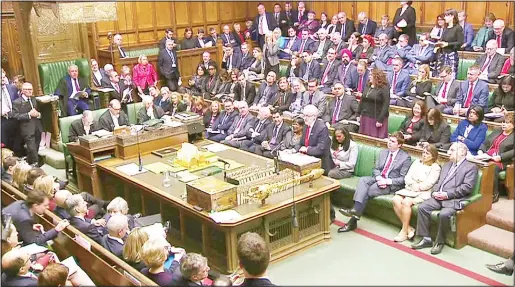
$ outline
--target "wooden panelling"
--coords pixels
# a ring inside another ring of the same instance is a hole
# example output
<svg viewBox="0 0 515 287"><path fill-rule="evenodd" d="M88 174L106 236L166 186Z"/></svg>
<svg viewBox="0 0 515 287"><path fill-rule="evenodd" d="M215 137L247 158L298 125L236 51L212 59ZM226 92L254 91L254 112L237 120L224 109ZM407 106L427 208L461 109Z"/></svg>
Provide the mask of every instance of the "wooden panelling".
<svg viewBox="0 0 515 287"><path fill-rule="evenodd" d="M155 11L159 11L159 15L156 19L157 27L160 28L164 28L164 29L172 27L172 12L171 5L172 7L172 2L155 2ZM157 34L162 35L162 32Z"/></svg>
<svg viewBox="0 0 515 287"><path fill-rule="evenodd" d="M175 22L177 26L184 26L189 24L190 23L189 18L189 3L185 2L176 2L174 3L175 13Z"/></svg>
<svg viewBox="0 0 515 287"><path fill-rule="evenodd" d="M2 14L1 27L2 36L1 47L2 52L1 55L1 65L10 79L14 76L19 74L23 74L23 67L21 57L21 53L16 22L14 16L11 11L8 17L7 15ZM4 7L4 2L2 2L2 12L8 8L9 7ZM10 6L11 10L12 12L12 6Z"/></svg>
<svg viewBox="0 0 515 287"><path fill-rule="evenodd" d="M422 14L420 18L423 18L423 24L429 26L434 26L436 23L437 16L441 14L444 10L444 8L443 8L445 4L444 2L424 2L423 5L424 9Z"/></svg>
<svg viewBox="0 0 515 287"><path fill-rule="evenodd" d="M465 3L465 9L467 16L466 22L477 24L478 23L483 23L484 19L487 9L487 3L485 2L469 2ZM477 11L481 11L483 13L478 13Z"/></svg>
<svg viewBox="0 0 515 287"><path fill-rule="evenodd" d="M195 24L199 24L203 25L204 21L204 6L202 2L190 2L189 5L189 9L191 17L191 21L192 25ZM196 31L196 30L197 29L193 30Z"/></svg>
<svg viewBox="0 0 515 287"><path fill-rule="evenodd" d="M483 16L487 13L492 12L498 19L502 19L506 22L508 22L504 25L513 27L514 22L513 21L513 16L514 2L512 1L504 1L500 2L487 2L487 7L486 13L481 13L484 15ZM483 19L481 19L482 23Z"/></svg>
<svg viewBox="0 0 515 287"><path fill-rule="evenodd" d="M134 2L136 7L137 19L137 27L141 29L142 28L153 28L155 24L154 23L155 14L151 12L154 10L153 5L155 3L149 2Z"/></svg>
<svg viewBox="0 0 515 287"><path fill-rule="evenodd" d="M204 5L206 13L206 21L210 23L217 22L219 21L219 11L218 7L221 3L223 6L222 2L204 2L205 5Z"/></svg>

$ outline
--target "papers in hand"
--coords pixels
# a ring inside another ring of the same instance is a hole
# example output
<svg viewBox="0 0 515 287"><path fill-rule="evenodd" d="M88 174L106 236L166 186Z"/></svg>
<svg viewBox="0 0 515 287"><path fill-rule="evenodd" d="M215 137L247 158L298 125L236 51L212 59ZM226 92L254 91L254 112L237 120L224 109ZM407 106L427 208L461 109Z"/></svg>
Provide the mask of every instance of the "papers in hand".
<svg viewBox="0 0 515 287"><path fill-rule="evenodd" d="M211 213L210 216L216 223L232 223L240 220L242 217L237 211L233 210L225 210L227 211L217 212Z"/></svg>
<svg viewBox="0 0 515 287"><path fill-rule="evenodd" d="M112 92L115 90L112 88L96 88L96 90L104 93Z"/></svg>
<svg viewBox="0 0 515 287"><path fill-rule="evenodd" d="M128 164L116 167L117 170L127 175L132 176L142 173L147 172L147 171L144 167L140 172L139 170L139 166L135 163L130 163Z"/></svg>
<svg viewBox="0 0 515 287"><path fill-rule="evenodd" d="M68 277L72 275L77 272L79 268L73 256L71 256L66 259L60 262L62 264L68 267Z"/></svg>
<svg viewBox="0 0 515 287"><path fill-rule="evenodd" d="M353 124L359 126L360 126L360 123L358 121L348 120L343 120L342 123L345 124Z"/></svg>
<svg viewBox="0 0 515 287"><path fill-rule="evenodd" d="M36 97L36 100L39 102L43 103L47 103L58 100L59 98L59 96L53 95L42 95L44 96L40 96Z"/></svg>
<svg viewBox="0 0 515 287"><path fill-rule="evenodd" d="M20 248L20 249L30 255L32 255L45 252L48 250L46 247L40 246L34 243L33 244L27 245Z"/></svg>
<svg viewBox="0 0 515 287"><path fill-rule="evenodd" d="M76 92L71 94L70 97L70 98L78 100L79 98L84 97L85 97L84 94L88 95L87 94L85 91L87 89L82 89L84 90L76 91Z"/></svg>
<svg viewBox="0 0 515 287"><path fill-rule="evenodd" d="M403 19L397 23L397 27L402 28L408 27L407 26L407 22Z"/></svg>
<svg viewBox="0 0 515 287"><path fill-rule="evenodd" d="M504 116L504 113L488 113L484 115L484 117L489 118L499 118Z"/></svg>
<svg viewBox="0 0 515 287"><path fill-rule="evenodd" d="M486 153L482 153L484 154L479 154L474 157L474 159L478 160L487 161L491 160L492 158L491 156Z"/></svg>

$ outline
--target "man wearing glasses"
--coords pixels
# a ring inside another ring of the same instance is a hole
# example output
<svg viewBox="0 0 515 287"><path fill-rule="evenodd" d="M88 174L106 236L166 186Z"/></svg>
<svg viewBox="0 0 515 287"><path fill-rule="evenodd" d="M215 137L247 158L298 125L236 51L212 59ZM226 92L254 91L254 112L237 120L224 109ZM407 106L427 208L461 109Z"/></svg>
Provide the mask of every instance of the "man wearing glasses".
<svg viewBox="0 0 515 287"><path fill-rule="evenodd" d="M113 98L109 104L108 110L101 115L99 119L99 125L100 129L103 129L112 132L116 127L123 126L128 126L129 124L128 118L126 114L121 110L121 104L119 100Z"/></svg>
<svg viewBox="0 0 515 287"><path fill-rule="evenodd" d="M317 117L321 118L325 112L327 104L326 96L323 92L318 89L318 84L316 78L311 78L308 82L308 91L304 92L302 102L304 109L308 105L312 105L316 107L318 112Z"/></svg>
<svg viewBox="0 0 515 287"><path fill-rule="evenodd" d="M479 78L492 84L496 84L499 83L498 75L500 75L502 68L504 64L504 60L503 56L496 52L498 47L496 40L489 40L486 45L485 53L475 60L475 65L481 66Z"/></svg>

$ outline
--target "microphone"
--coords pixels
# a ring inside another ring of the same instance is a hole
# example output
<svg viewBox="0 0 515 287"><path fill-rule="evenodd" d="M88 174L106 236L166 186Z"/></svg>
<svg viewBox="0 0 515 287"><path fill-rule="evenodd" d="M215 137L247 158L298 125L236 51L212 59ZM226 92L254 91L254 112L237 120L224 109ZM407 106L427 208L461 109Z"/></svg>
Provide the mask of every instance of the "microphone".
<svg viewBox="0 0 515 287"><path fill-rule="evenodd" d="M216 160L225 164L223 165L227 165L230 166L230 163L229 163L223 159L219 158Z"/></svg>
<svg viewBox="0 0 515 287"><path fill-rule="evenodd" d="M111 39L113 37L112 32L108 32L107 37L109 39Z"/></svg>

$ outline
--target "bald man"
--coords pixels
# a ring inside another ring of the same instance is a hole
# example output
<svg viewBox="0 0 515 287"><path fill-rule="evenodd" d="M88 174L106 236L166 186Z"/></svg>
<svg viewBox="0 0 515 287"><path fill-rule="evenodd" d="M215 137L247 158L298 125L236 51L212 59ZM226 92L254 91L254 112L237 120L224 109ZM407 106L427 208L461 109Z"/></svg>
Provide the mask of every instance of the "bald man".
<svg viewBox="0 0 515 287"><path fill-rule="evenodd" d="M497 52L498 46L496 40L489 40L486 45L485 53L475 60L477 61L474 63L480 67L480 74L479 78L488 82L492 84L497 84L499 81L498 76L499 76L505 61L503 56Z"/></svg>
<svg viewBox="0 0 515 287"><path fill-rule="evenodd" d="M19 123L19 131L23 139L26 146L27 156L27 162L33 165L38 163L38 151L41 139L41 134L44 130L40 119L41 117L37 102L33 96L33 87L31 83L27 82L22 85L22 96L14 100L13 105L13 113L14 117Z"/></svg>
<svg viewBox="0 0 515 287"><path fill-rule="evenodd" d="M128 126L129 124L128 118L124 111L121 108L121 102L116 99L112 99L109 104L108 110L101 115L99 119L99 129L103 129L108 131L113 132L116 127L123 126Z"/></svg>
<svg viewBox="0 0 515 287"><path fill-rule="evenodd" d="M122 46L122 37L120 34L116 34L113 38L113 43L111 47L111 51L115 51L116 49L119 53L119 57L121 58L125 58L128 57L123 47Z"/></svg>
<svg viewBox="0 0 515 287"><path fill-rule="evenodd" d="M369 35L374 36L375 32L377 28L377 23L374 21L369 19L366 13L367 12L360 12L358 15L358 19L359 23L357 32L358 32L362 35Z"/></svg>
<svg viewBox="0 0 515 287"><path fill-rule="evenodd" d="M505 27L505 22L501 19L496 19L493 24L493 30L489 32L488 36L489 40L494 39L497 43L499 48L504 48L504 53L508 53L515 45L515 34L513 30L509 27Z"/></svg>
<svg viewBox="0 0 515 287"><path fill-rule="evenodd" d="M38 280L36 276L33 273L29 272L31 264L30 258L29 254L21 249L13 249L4 254L2 258L2 269L3 273L2 280L2 286L37 286Z"/></svg>

